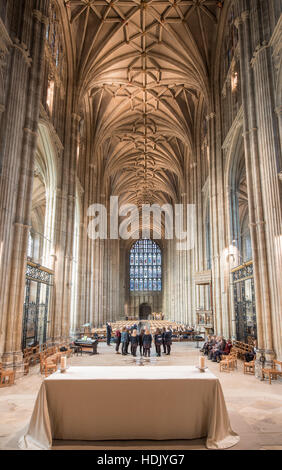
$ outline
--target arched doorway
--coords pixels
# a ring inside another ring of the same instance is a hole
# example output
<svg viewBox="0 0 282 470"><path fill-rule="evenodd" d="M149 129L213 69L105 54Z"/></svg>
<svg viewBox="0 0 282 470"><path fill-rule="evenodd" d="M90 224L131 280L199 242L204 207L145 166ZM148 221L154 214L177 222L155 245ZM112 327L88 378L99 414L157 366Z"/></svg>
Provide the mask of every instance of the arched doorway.
<svg viewBox="0 0 282 470"><path fill-rule="evenodd" d="M147 320L151 314L152 313L151 309L152 310L150 305L146 303L144 303L140 305L139 310L139 319L142 320Z"/></svg>

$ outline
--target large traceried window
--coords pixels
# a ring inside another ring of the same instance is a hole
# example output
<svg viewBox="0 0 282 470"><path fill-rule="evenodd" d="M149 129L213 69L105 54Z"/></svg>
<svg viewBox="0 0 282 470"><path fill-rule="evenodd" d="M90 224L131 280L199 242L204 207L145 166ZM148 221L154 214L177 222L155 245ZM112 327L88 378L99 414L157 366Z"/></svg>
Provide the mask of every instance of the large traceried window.
<svg viewBox="0 0 282 470"><path fill-rule="evenodd" d="M130 251L130 291L153 291L157 292L162 290L162 256L160 247L153 240L146 239L135 242Z"/></svg>

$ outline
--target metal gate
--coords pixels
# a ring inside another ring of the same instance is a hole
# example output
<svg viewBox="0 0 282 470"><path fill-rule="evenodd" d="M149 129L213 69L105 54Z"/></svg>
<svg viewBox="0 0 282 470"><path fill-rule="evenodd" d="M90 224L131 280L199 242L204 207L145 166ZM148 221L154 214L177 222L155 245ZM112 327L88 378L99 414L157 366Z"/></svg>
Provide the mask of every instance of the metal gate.
<svg viewBox="0 0 282 470"><path fill-rule="evenodd" d="M23 325L22 348L25 349L30 344L41 344L46 342L47 338L47 332L50 302L53 283L53 273L51 270L42 267L28 261L26 275L25 298L23 318Z"/></svg>
<svg viewBox="0 0 282 470"><path fill-rule="evenodd" d="M253 262L251 261L232 270L234 289L234 305L236 325L236 334L237 340L248 343L250 337L256 340L257 334L256 312L255 299L255 294L253 272Z"/></svg>

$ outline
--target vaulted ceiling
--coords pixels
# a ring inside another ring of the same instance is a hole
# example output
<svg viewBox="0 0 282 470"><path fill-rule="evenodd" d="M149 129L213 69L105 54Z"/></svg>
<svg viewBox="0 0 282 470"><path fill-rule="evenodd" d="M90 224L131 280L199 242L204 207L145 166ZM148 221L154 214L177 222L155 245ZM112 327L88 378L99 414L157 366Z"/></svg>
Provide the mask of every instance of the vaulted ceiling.
<svg viewBox="0 0 282 470"><path fill-rule="evenodd" d="M223 2L211 0L65 0L67 10L75 45L76 76L79 96L91 96L93 109L91 127L95 150L93 158L102 158L105 184L110 185L110 192L119 196L125 201L140 205L144 203L159 203L176 200L184 189L185 172L188 163L193 159L194 125L199 99L209 100L209 77L216 29Z"/></svg>

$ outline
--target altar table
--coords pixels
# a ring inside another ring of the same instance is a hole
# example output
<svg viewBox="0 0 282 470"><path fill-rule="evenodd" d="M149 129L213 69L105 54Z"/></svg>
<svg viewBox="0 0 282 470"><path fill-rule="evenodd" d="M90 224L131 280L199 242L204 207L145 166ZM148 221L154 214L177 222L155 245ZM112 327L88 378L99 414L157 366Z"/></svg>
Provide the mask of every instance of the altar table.
<svg viewBox="0 0 282 470"><path fill-rule="evenodd" d="M44 380L39 391L27 433L19 442L19 447L23 449L51 449L53 440L71 440L86 441L109 440L169 440L206 438L206 447L210 449L224 449L236 445L239 441L238 435L232 431L221 386L219 379L208 370L202 373L194 366L154 366L142 367L136 366L106 367L71 367L65 373L57 372Z"/></svg>

